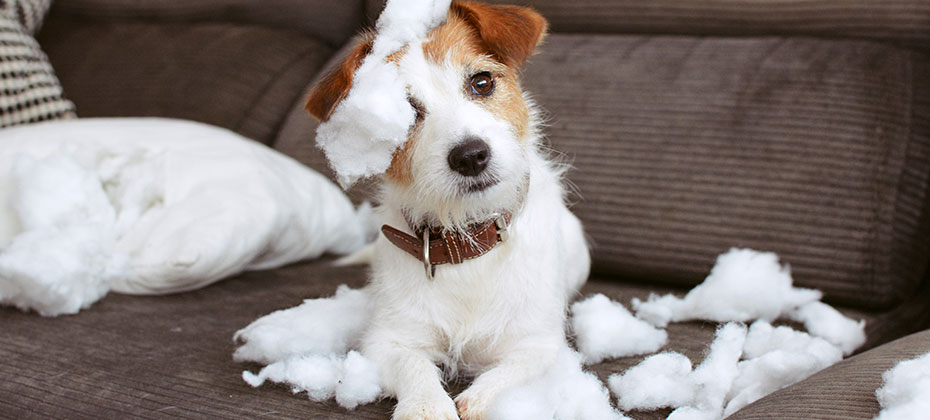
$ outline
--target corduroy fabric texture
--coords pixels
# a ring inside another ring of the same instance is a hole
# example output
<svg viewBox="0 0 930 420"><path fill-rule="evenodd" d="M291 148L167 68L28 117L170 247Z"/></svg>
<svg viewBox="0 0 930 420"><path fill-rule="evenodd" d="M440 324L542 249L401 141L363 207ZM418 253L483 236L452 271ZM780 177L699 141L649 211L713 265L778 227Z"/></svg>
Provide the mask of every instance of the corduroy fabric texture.
<svg viewBox="0 0 930 420"><path fill-rule="evenodd" d="M902 360L912 359L930 351L930 330L905 337L838 363L792 386L776 392L746 407L730 416L727 420L806 420L810 419L827 420L836 420L871 419L878 414L880 407L874 393L876 389L882 386L882 374Z"/></svg>
<svg viewBox="0 0 930 420"><path fill-rule="evenodd" d="M49 17L48 28L40 34L40 39L59 73L62 84L85 117L116 116L158 116L190 119L232 129L248 137L267 143L273 140L285 116L318 69L333 52L324 42L289 31L281 31L258 26L207 23L199 24L108 23Z"/></svg>
<svg viewBox="0 0 930 420"><path fill-rule="evenodd" d="M777 252L792 268L796 284L822 289L831 301L871 308L887 307L909 296L918 286L928 262L928 185L930 137L927 131L927 56L870 42L769 38L747 39L554 34L527 66L523 83L552 117L546 131L555 149L566 154L575 169L568 175L583 196L574 208L594 241L595 271L620 277L692 285L703 280L717 255L734 246Z"/></svg>
<svg viewBox="0 0 930 420"><path fill-rule="evenodd" d="M257 370L258 365L233 363L233 333L264 314L301 304L302 299L331 296L340 283L357 289L366 283L366 267L333 267L328 260L320 260L268 271L249 272L196 291L175 295L147 297L112 294L75 316L45 318L6 307L0 308L0 339L0 377L0 419L105 419L128 418L167 419L251 419L266 416L276 418L389 419L394 402L390 400L348 411L333 404L310 403L304 395L293 395L287 387L268 384L254 390L240 378L244 369ZM679 351L699 364L717 324L691 322L670 324L668 350ZM632 297L645 298L650 292L665 293L674 289L638 284L623 284L594 278L583 290L583 296L601 292L627 305ZM603 378L640 362L642 356L613 360L591 367ZM637 420L664 419L667 411L631 413ZM468 386L466 381L449 385L453 395ZM873 323L874 316L850 311L851 316L863 316Z"/></svg>
<svg viewBox="0 0 930 420"><path fill-rule="evenodd" d="M168 0L146 1L106 0L56 0L51 12L53 16L66 16L88 20L135 22L142 21L168 23L201 23L205 22L220 23L237 23L251 25L262 25L274 29L295 31L324 41L336 49L357 31L364 17L364 0Z"/></svg>
<svg viewBox="0 0 930 420"><path fill-rule="evenodd" d="M74 104L65 98L62 88L47 57L33 36L40 26L51 0L8 0L0 2L0 128L17 125L57 119L67 119L76 117Z"/></svg>
<svg viewBox="0 0 930 420"><path fill-rule="evenodd" d="M648 0L483 0L488 3L528 5L539 11L550 21L552 31L568 33L665 34L716 36L744 36L785 35L880 40L923 49L930 48L930 2L923 0L764 0ZM384 5L384 0L367 0L366 9L369 22L374 22Z"/></svg>

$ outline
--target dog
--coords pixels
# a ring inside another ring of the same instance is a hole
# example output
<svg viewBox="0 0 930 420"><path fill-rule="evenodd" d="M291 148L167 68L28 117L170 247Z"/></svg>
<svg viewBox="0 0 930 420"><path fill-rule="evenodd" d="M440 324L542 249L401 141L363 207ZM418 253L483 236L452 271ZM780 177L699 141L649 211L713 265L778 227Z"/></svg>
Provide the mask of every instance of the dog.
<svg viewBox="0 0 930 420"><path fill-rule="evenodd" d="M359 350L378 367L385 392L397 398L393 419L484 419L493 401L504 391L543 373L567 344L565 329L567 304L589 276L590 255L580 221L567 208L562 166L553 160L543 144L538 113L531 98L522 89L518 73L545 36L548 22L531 8L454 1L444 24L432 30L422 47L404 49L387 57L410 82L406 93L418 116L406 142L393 156L392 164L382 177L379 215L385 223L371 253L372 274L368 288L373 302L372 318ZM370 51L374 35L368 34L329 75L310 92L306 110L324 122L352 86L353 74ZM470 386L453 400L443 387L444 378L460 373L474 378Z"/></svg>

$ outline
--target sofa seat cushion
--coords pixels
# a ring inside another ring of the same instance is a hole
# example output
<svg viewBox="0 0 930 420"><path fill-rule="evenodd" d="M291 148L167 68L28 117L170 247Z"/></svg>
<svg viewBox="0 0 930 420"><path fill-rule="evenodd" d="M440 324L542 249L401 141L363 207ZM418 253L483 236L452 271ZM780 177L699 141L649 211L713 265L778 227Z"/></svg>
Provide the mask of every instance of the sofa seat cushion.
<svg viewBox="0 0 930 420"><path fill-rule="evenodd" d="M525 69L524 84L551 118L546 132L554 149L564 153L574 168L569 175L581 194L575 209L593 240L595 272L631 279L644 279L690 286L702 281L717 255L734 246L777 252L792 268L796 284L823 290L829 301L875 309L889 307L909 297L919 285L930 258L930 183L930 59L925 55L872 42L782 38L738 38L553 34Z"/></svg>
<svg viewBox="0 0 930 420"><path fill-rule="evenodd" d="M288 110L293 106L312 77L333 51L324 41L294 32L267 28L262 26L221 23L155 23L143 21L89 21L53 14L38 37L57 71L62 84L84 117L129 116L154 116L190 119L231 129L245 136L268 144L273 139Z"/></svg>
<svg viewBox="0 0 930 420"><path fill-rule="evenodd" d="M80 314L51 319L0 307L0 336L3 340L0 355L0 412L19 419L70 418L209 418L249 419L273 412L276 418L306 418L320 415L335 419L389 419L393 400L364 406L350 412L334 404L316 404L282 386L266 385L254 390L241 379L243 369L258 370L260 365L233 363L233 333L272 311L296 306L306 298L331 296L341 283L357 289L365 284L365 267L334 267L324 259L267 271L249 272L193 292L157 297L142 297L111 294ZM699 364L714 334L716 324L691 322L670 324L668 350L681 352ZM582 294L602 293L627 305L633 297L645 298L650 293L685 292L677 289L601 279L590 280ZM611 360L591 367L602 379L642 361L642 356ZM893 321L880 321L877 315L846 310L850 316L863 317L878 328L892 328ZM638 419L661 419L667 411L632 413ZM464 390L466 382L451 384L453 392Z"/></svg>

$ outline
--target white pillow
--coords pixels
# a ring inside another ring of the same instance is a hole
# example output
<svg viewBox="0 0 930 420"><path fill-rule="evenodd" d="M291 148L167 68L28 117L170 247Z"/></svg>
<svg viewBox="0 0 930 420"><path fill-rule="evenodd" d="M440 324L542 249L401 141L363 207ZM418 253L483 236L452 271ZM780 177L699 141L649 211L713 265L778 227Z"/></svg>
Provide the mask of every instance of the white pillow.
<svg viewBox="0 0 930 420"><path fill-rule="evenodd" d="M195 289L244 270L271 268L330 252L342 255L357 249L365 242L365 223L341 190L322 176L286 156L225 129L187 121L152 118L112 118L49 122L0 130L0 303L36 310L45 315L76 312L102 297L108 289L131 294L161 294Z"/></svg>

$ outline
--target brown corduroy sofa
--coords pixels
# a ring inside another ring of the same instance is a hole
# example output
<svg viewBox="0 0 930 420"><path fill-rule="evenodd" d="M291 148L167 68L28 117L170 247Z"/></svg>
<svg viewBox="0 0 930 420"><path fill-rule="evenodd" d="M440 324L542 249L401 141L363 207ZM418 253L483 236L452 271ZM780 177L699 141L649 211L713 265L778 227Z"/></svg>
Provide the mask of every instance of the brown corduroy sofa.
<svg viewBox="0 0 930 420"><path fill-rule="evenodd" d="M867 322L868 341L860 353L799 383L772 394L734 414L731 419L870 419L880 409L874 395L882 372L900 360L930 351L930 193L930 2L923 0L695 0L684 2L669 0L514 0L538 8L551 22L552 34L525 70L525 84L548 114L548 141L576 167L568 176L580 193L572 198L593 242L593 274L583 293L601 292L622 302L654 292L683 292L703 279L717 255L734 246L777 252L792 268L796 284L823 290L828 302ZM315 123L302 109L304 95L324 70L340 57L353 34L372 22L381 6L381 0L57 0L38 37L81 116L161 116L193 119L232 129L329 173L313 142ZM349 412L333 404L312 403L282 387L251 388L240 379L241 370L257 366L234 364L232 333L263 314L298 304L302 299L330 295L339 284L364 285L365 268L335 268L325 258L274 270L247 273L194 292L162 297L109 296L78 315L49 319L3 307L0 316L0 418L24 419L189 418L251 418L388 419L393 401L384 401ZM671 325L669 348L700 362L715 325L694 322ZM602 378L639 362L635 356L593 366ZM664 418L668 411L628 413L638 419Z"/></svg>

